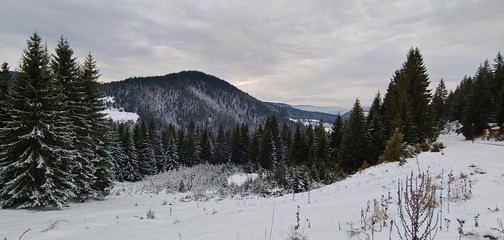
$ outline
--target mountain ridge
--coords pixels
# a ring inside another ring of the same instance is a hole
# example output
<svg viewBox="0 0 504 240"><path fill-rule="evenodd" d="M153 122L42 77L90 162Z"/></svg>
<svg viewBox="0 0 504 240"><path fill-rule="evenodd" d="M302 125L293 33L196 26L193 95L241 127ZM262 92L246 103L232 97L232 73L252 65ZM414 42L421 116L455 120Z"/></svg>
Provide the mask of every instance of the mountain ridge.
<svg viewBox="0 0 504 240"><path fill-rule="evenodd" d="M331 122L336 118L334 114L309 112L293 108L288 105L281 105L260 101L252 96L226 81L212 75L192 70L169 74L161 76L139 77L130 78L120 81L105 83L101 85L103 91L106 96L114 97L118 106L123 108L127 111L138 113L143 120L153 121L161 127L171 123L177 127L183 127L188 125L189 121L193 121L199 126L207 127L215 131L221 126L228 129L242 123L248 123L249 127L253 129L264 123L267 117L276 115L280 124L293 124L288 118L299 119L309 118Z"/></svg>

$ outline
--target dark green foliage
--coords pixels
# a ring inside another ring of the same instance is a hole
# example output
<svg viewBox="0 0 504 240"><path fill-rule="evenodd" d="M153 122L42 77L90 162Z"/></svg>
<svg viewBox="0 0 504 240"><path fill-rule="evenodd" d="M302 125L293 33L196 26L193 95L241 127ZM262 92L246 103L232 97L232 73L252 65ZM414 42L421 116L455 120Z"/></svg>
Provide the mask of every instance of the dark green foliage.
<svg viewBox="0 0 504 240"><path fill-rule="evenodd" d="M72 144L77 153L73 156L72 167L72 172L76 187L74 191L78 200L83 201L95 194L91 186L95 180L93 163L95 155L92 134L94 130L91 117L92 112L83 100L87 94L84 88L84 79L79 77L79 67L67 40L61 37L59 41L51 62L51 67L54 74L54 78L61 87L64 94L64 101L68 114L67 116L75 134Z"/></svg>
<svg viewBox="0 0 504 240"><path fill-rule="evenodd" d="M200 161L203 163L210 163L212 160L213 145L211 136L207 128L205 128L202 133L200 139L200 148L199 146L200 152Z"/></svg>
<svg viewBox="0 0 504 240"><path fill-rule="evenodd" d="M443 124L446 120L447 114L446 100L447 102L448 93L443 79L441 79L436 89L431 103L433 111L433 119L439 129L443 128Z"/></svg>
<svg viewBox="0 0 504 240"><path fill-rule="evenodd" d="M200 149L198 135L195 123L192 121L190 121L187 131L187 134L185 134L182 142L179 146L179 155L181 164L188 166L193 166L201 162L200 157Z"/></svg>
<svg viewBox="0 0 504 240"><path fill-rule="evenodd" d="M166 163L166 167L165 165L166 170L170 170L178 167L179 163L177 139L176 134L175 126L171 124L163 130L161 140L164 156L165 154Z"/></svg>
<svg viewBox="0 0 504 240"><path fill-rule="evenodd" d="M96 66L96 62L90 52L84 61L80 74L80 79L83 85L84 96L81 100L84 107L84 115L89 124L86 131L89 135L91 139L90 144L90 149L92 153L91 160L94 170L94 175L95 179L91 186L95 193L95 197L102 198L108 194L113 185L113 179L115 179L114 162L124 155L117 149L119 145L116 141L117 132L114 129L112 123L106 120L102 111L105 109L102 100L102 94L99 88L98 79L100 75Z"/></svg>
<svg viewBox="0 0 504 240"><path fill-rule="evenodd" d="M150 121L148 126L147 135L148 142L154 153L155 162L156 168L156 172L159 173L165 172L167 170L166 155L164 154L160 136L157 130L153 121Z"/></svg>
<svg viewBox="0 0 504 240"><path fill-rule="evenodd" d="M471 139L482 134L484 130L488 128L488 124L492 118L493 103L489 85L493 78L493 74L488 61L485 61L478 69L473 82L469 93L466 97L466 103L463 114L462 121L463 129L462 127L462 132L467 139Z"/></svg>
<svg viewBox="0 0 504 240"><path fill-rule="evenodd" d="M223 127L221 126L218 131L218 132L214 147L213 158L212 163L216 164L220 164L227 163L230 159L231 155L230 150L230 146L228 140L224 131Z"/></svg>
<svg viewBox="0 0 504 240"><path fill-rule="evenodd" d="M384 109L384 116L385 122L388 122L386 130L387 135L389 138L395 129L399 129L404 134L406 142L411 143L415 143L419 141L419 138L416 125L413 118L412 107L409 97L406 90L408 87L408 82L400 71L396 71L393 79L389 86L383 105Z"/></svg>
<svg viewBox="0 0 504 240"><path fill-rule="evenodd" d="M119 124L118 129L121 146L124 152L126 158L121 161L122 179L128 181L138 181L142 179L142 176L139 171L139 164L138 155L131 132L130 128L127 124L121 123L123 124Z"/></svg>
<svg viewBox="0 0 504 240"><path fill-rule="evenodd" d="M49 65L49 55L38 34L34 33L27 42L28 48L24 50L19 68L20 72L13 84L13 88L9 97L9 107L8 112L12 121L7 122L7 127L0 129L1 146L0 167L2 173L0 182L6 185L0 191L0 198L4 207L10 207L15 206L19 208L41 207L50 207L61 208L69 198L74 197L73 188L75 187L70 171L72 156L76 155L72 148L73 136L72 129L68 128L69 124L63 103L61 89L57 82L53 80Z"/></svg>
<svg viewBox="0 0 504 240"><path fill-rule="evenodd" d="M336 117L335 121L332 126L331 131L329 138L330 143L329 143L331 158L333 163L337 163L339 161L338 156L339 158L339 151L342 139L343 134L344 122L341 115L338 113Z"/></svg>
<svg viewBox="0 0 504 240"><path fill-rule="evenodd" d="M419 142L422 142L428 139L431 139L435 137L433 121L432 120L432 113L429 105L432 96L428 88L430 83L426 68L423 62L423 58L418 48L411 48L407 56L407 60L403 66L402 73L409 83L407 91L408 96L411 102L411 107L412 117L415 124Z"/></svg>
<svg viewBox="0 0 504 240"><path fill-rule="evenodd" d="M343 171L347 173L352 173L356 171L364 162L368 160L368 156L367 149L368 143L366 135L366 120L359 100L357 99L351 112L350 117L345 126L342 140L339 154L340 154L339 158L340 160L339 164Z"/></svg>
<svg viewBox="0 0 504 240"><path fill-rule="evenodd" d="M294 167L299 166L306 163L307 155L307 148L304 133L301 128L301 123L297 123L293 136L290 147L289 159L289 163Z"/></svg>
<svg viewBox="0 0 504 240"><path fill-rule="evenodd" d="M278 137L278 126L276 122L276 118L268 118L266 122L263 130L261 135L259 151L258 161L261 168L268 170L272 170L275 165L276 165L277 161L277 156L276 141Z"/></svg>
<svg viewBox="0 0 504 240"><path fill-rule="evenodd" d="M386 142L384 127L381 98L380 93L377 93L373 101L367 117L367 133L369 144L368 148L369 156L367 163L373 165L377 163L380 155L382 153L385 146L385 140Z"/></svg>
<svg viewBox="0 0 504 240"><path fill-rule="evenodd" d="M386 162L403 162L406 160L404 160L407 155L405 149L405 143L403 139L403 134L398 130L396 130L391 137L387 142L386 146L382 154L381 154L379 162L381 163Z"/></svg>
<svg viewBox="0 0 504 240"><path fill-rule="evenodd" d="M389 138L395 129L399 129L404 135L405 140L409 143L419 143L436 137L436 133L432 116L432 110L429 104L431 97L430 90L426 89L429 85L429 81L421 54L417 48L411 48L407 56L407 60L403 65L401 69L396 71L390 83L385 96L383 105L384 117L384 122L389 123L385 130L385 135Z"/></svg>
<svg viewBox="0 0 504 240"><path fill-rule="evenodd" d="M137 151L138 159L138 170L141 175L144 176L152 175L156 173L156 165L154 152L149 144L147 136L147 130L145 125L143 121L140 121L135 124L133 131L133 138L135 147Z"/></svg>

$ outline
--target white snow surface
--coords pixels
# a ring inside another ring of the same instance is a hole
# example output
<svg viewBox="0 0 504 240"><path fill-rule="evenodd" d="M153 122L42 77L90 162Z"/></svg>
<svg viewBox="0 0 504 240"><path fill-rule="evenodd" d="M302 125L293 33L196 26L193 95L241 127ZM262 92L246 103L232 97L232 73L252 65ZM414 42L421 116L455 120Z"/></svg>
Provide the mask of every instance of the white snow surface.
<svg viewBox="0 0 504 240"><path fill-rule="evenodd" d="M106 119L110 119L115 122L121 122L123 123L130 122L134 123L140 118L138 114L133 112L127 112L122 108L117 108L112 105L116 102L114 97L110 96L105 96L107 97L100 98L107 107L108 108L101 112L104 114Z"/></svg>
<svg viewBox="0 0 504 240"><path fill-rule="evenodd" d="M257 178L259 175L255 173L249 173L251 174L243 173L236 173L228 178L228 184L235 184L239 186L240 186L249 180L253 180Z"/></svg>
<svg viewBox="0 0 504 240"><path fill-rule="evenodd" d="M131 122L135 123L139 118L139 115L136 113L123 111L119 109L113 108L108 108L101 112L105 114L105 118L111 119L116 122Z"/></svg>
<svg viewBox="0 0 504 240"><path fill-rule="evenodd" d="M462 136L446 135L439 140L448 147L441 153L423 153L411 159L402 167L395 163L387 163L371 167L349 177L342 181L306 193L292 194L279 197L261 198L256 196L217 198L201 201L186 200L189 193L166 194L125 193L112 195L101 201L93 201L86 203L71 203L66 209L56 211L0 209L0 239L17 239L27 230L22 239L70 239L74 240L101 239L248 239L287 239L296 221L297 205L300 210L300 229L308 239L350 239L348 232L351 223L355 229L361 226L361 209L366 209L367 203L386 195L391 192L392 201L388 210L389 217L398 220L396 200L398 179L403 179L412 172L428 171L435 183L441 183L441 172L446 183L448 173L452 172L456 179L452 188L462 181L461 175L472 182L472 194L468 200L458 200L450 201L450 213L447 212L447 198L443 204L443 229L437 233L436 239L459 239L457 218L466 221L463 231L475 235L462 237L462 239L483 239L483 235L490 234L504 240L504 234L490 228L499 228L497 219L504 220L504 146L503 142L464 141ZM385 227L381 232L375 232L374 239L389 239L389 227ZM147 219L146 214L149 209L155 213L156 219ZM399 239L395 228L390 239ZM474 217L479 214L479 226L475 226ZM351 239L367 239L363 233ZM447 229L445 218L451 222ZM126 188L128 184L122 184L120 188ZM445 188L443 199L447 197Z"/></svg>

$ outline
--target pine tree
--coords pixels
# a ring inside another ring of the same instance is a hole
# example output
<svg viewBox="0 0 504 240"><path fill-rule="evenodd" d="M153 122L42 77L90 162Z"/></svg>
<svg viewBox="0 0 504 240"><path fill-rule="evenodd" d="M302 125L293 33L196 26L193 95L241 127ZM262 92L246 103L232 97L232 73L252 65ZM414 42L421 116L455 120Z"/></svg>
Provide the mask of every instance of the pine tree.
<svg viewBox="0 0 504 240"><path fill-rule="evenodd" d="M351 112L349 119L345 125L343 136L340 149L340 165L344 172L348 173L352 173L359 169L368 159L367 148L368 144L366 136L366 120L359 100L357 99Z"/></svg>
<svg viewBox="0 0 504 240"><path fill-rule="evenodd" d="M14 81L9 100L9 108L8 112L11 117L11 121L7 122L7 127L0 129L2 155L0 159L1 182L6 185L0 191L0 197L3 207L9 207L16 206L17 208L46 207L62 208L69 198L75 197L73 190L75 186L70 172L71 160L75 153L69 143L73 143L73 135L67 119L60 87L51 74L49 66L49 55L46 48L42 44L42 40L38 34L34 33L27 42L28 48L24 50L19 68L19 74Z"/></svg>
<svg viewBox="0 0 504 240"><path fill-rule="evenodd" d="M303 132L301 128L301 122L297 122L292 141L291 142L289 157L289 162L292 166L297 167L295 166L300 166L306 162L307 156L307 150L305 137Z"/></svg>
<svg viewBox="0 0 504 240"><path fill-rule="evenodd" d="M429 104L431 100L431 94L428 88L430 84L426 68L423 62L423 58L418 48L411 48L407 56L407 60L404 64L401 72L408 83L407 94L410 100L412 117L415 125L418 139L418 142L422 142L428 139L432 139L436 137L434 123L432 119L432 113Z"/></svg>
<svg viewBox="0 0 504 240"><path fill-rule="evenodd" d="M127 161L127 157L121 145L120 134L119 135L118 125L112 122L111 121L111 126L110 130L106 136L105 136L108 140L108 150L112 158L113 169L114 171L113 175L115 180L120 181L124 181L123 176L125 176L124 171L127 168L123 165Z"/></svg>
<svg viewBox="0 0 504 240"><path fill-rule="evenodd" d="M276 122L276 118L271 117L267 119L264 127L262 136L260 142L259 159L259 163L262 168L268 170L272 170L277 163L277 155L276 142L278 135L278 126Z"/></svg>
<svg viewBox="0 0 504 240"><path fill-rule="evenodd" d="M263 130L261 124L257 129L252 135L249 147L248 161L247 165L249 166L251 172L255 171L259 169L259 163L260 147Z"/></svg>
<svg viewBox="0 0 504 240"><path fill-rule="evenodd" d="M203 163L210 163L212 160L212 154L213 148L212 139L210 134L207 128L205 128L202 133L200 139L199 147L200 151L200 161Z"/></svg>
<svg viewBox="0 0 504 240"><path fill-rule="evenodd" d="M138 181L142 179L142 175L139 171L139 161L136 147L135 146L133 138L131 133L130 128L126 123L122 123L118 125L118 129L121 146L126 157L120 164L122 172L122 179L128 181Z"/></svg>
<svg viewBox="0 0 504 240"><path fill-rule="evenodd" d="M94 157L92 138L91 134L94 130L90 117L90 111L85 104L84 99L86 98L83 80L79 75L79 67L67 40L61 37L59 41L51 62L51 67L56 81L60 84L65 95L64 99L69 118L75 134L72 144L74 146L76 155L73 157L72 168L72 172L76 187L74 190L77 200L83 201L96 194L91 186L95 180L93 163Z"/></svg>
<svg viewBox="0 0 504 240"><path fill-rule="evenodd" d="M138 121L134 127L133 132L133 138L135 146L138 156L138 170L143 177L156 174L156 164L155 159L154 152L148 142L147 134L147 130L145 125L143 121Z"/></svg>
<svg viewBox="0 0 504 240"><path fill-rule="evenodd" d="M118 139L113 139L118 135L113 126L113 123L105 119L105 115L102 113L105 108L102 98L103 96L100 90L98 80L100 76L99 71L96 66L96 62L90 52L84 61L80 74L80 81L82 81L84 95L82 99L84 110L83 114L88 123L84 132L88 134L91 139L90 144L91 158L91 162L94 169L94 180L91 185L98 199L108 195L113 185L113 180L116 178L114 168L114 162L116 158L123 157L124 152L119 152L118 143Z"/></svg>
<svg viewBox="0 0 504 240"><path fill-rule="evenodd" d="M250 141L249 128L247 124L243 123L240 127L240 131L241 131L240 135L241 137L239 145L239 152L240 154L239 161L242 164L248 163L247 162L249 158L249 153Z"/></svg>
<svg viewBox="0 0 504 240"><path fill-rule="evenodd" d="M343 132L344 122L342 118L341 114L338 113L336 116L335 121L332 126L331 128L331 132L329 137L329 141L330 151L332 162L334 164L338 162L339 151L341 143Z"/></svg>
<svg viewBox="0 0 504 240"><path fill-rule="evenodd" d="M182 144L179 149L181 160L185 165L189 166L193 166L200 163L201 162L200 157L199 141L195 123L192 120L189 124L187 132L184 137Z"/></svg>
<svg viewBox="0 0 504 240"><path fill-rule="evenodd" d="M379 91L375 97L370 108L367 118L367 132L369 144L368 150L369 152L369 156L368 163L372 165L376 164L378 160L380 155L385 147L385 143L386 139L385 136L383 119L381 97Z"/></svg>
<svg viewBox="0 0 504 240"><path fill-rule="evenodd" d="M147 136L148 140L148 142L154 153L155 163L157 171L155 172L160 173L166 171L166 155L164 154L160 136L159 135L156 128L154 121L150 121L149 123Z"/></svg>
<svg viewBox="0 0 504 240"><path fill-rule="evenodd" d="M240 148L241 133L239 125L233 129L231 141L231 162L233 162L235 164L242 164L240 161Z"/></svg>
<svg viewBox="0 0 504 240"><path fill-rule="evenodd" d="M230 160L231 155L230 151L230 147L225 134L224 130L222 126L220 126L218 132L217 137L215 143L213 155L213 159L212 163L215 164L221 164L228 163Z"/></svg>
<svg viewBox="0 0 504 240"><path fill-rule="evenodd" d="M178 149L176 133L175 126L171 124L169 126L165 128L162 134L162 142L163 150L166 160L166 170L171 170L177 168L179 164L179 160Z"/></svg>
<svg viewBox="0 0 504 240"><path fill-rule="evenodd" d="M446 104L448 93L443 79L441 79L435 91L435 93L432 99L433 117L434 120L437 125L438 129L444 128L443 127L443 123L446 119Z"/></svg>

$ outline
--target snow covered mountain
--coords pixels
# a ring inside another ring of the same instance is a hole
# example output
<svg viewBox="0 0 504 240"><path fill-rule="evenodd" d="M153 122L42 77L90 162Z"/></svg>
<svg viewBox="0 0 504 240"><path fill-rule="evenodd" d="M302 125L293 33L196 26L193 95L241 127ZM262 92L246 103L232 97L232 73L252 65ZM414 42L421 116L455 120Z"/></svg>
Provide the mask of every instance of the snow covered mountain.
<svg viewBox="0 0 504 240"><path fill-rule="evenodd" d="M177 126L187 126L190 120L201 126L206 126L215 131L220 125L228 129L240 123L248 123L250 128L254 129L264 122L268 116L276 115L280 124L287 123L293 123L288 119L321 119L328 122L334 121L336 115L325 113L308 112L296 109L289 106L263 102L251 96L225 81L213 76L198 71L185 71L174 73L163 76L130 78L122 81L103 84L102 88L106 96L114 97L118 107L122 107L125 111L137 113L142 119L155 121L158 125L163 126L171 123Z"/></svg>

